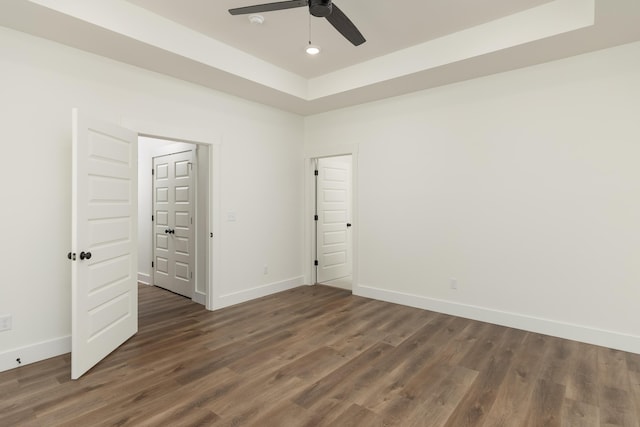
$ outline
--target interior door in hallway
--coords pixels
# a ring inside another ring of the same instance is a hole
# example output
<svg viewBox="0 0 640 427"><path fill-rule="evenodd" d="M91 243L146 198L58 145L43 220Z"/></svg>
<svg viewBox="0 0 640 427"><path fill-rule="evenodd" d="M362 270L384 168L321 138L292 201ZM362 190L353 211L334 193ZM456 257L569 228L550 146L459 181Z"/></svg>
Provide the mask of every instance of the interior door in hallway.
<svg viewBox="0 0 640 427"><path fill-rule="evenodd" d="M351 156L344 156L337 158L324 158L318 159L317 204L318 219L317 224L317 252L318 256L317 283L325 283L351 275L351 244L349 228L351 219Z"/></svg>
<svg viewBox="0 0 640 427"><path fill-rule="evenodd" d="M194 273L195 259L194 228L194 202L193 155L192 150L178 153L160 156L153 158L153 174L154 250L153 279L155 285L193 299L194 291Z"/></svg>
<svg viewBox="0 0 640 427"><path fill-rule="evenodd" d="M138 331L137 258L137 134L126 129L88 117L73 109L72 120L72 247L68 255L72 268L71 318L72 334L71 372L72 379L77 379Z"/></svg>

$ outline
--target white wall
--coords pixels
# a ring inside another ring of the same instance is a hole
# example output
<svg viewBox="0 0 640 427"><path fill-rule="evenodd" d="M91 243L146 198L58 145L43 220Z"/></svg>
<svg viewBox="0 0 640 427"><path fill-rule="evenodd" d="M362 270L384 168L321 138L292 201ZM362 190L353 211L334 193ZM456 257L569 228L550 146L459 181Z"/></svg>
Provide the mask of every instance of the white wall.
<svg viewBox="0 0 640 427"><path fill-rule="evenodd" d="M302 221L300 213L303 191L301 182L303 125L301 117L266 107L9 30L0 28L0 115L4 156L0 176L5 183L1 219L4 244L0 250L0 260L3 273L0 286L0 312L13 314L13 330L0 333L0 370L14 367L17 354L25 363L68 350L70 327L70 269L66 256L70 248L71 162L71 108L75 106L88 113L116 123L134 122L157 123L177 129L197 129L220 136L220 210L237 212L237 222L221 221L219 240L221 263L215 266L220 282L216 295L221 306L302 283ZM269 264L269 275L262 274L264 263Z"/></svg>
<svg viewBox="0 0 640 427"><path fill-rule="evenodd" d="M359 267L354 292L359 294L629 350L640 353L640 93L640 42L612 49L306 118L306 152L312 152L322 145L358 143L358 218L353 221L358 229ZM450 289L450 279L457 279L458 290Z"/></svg>

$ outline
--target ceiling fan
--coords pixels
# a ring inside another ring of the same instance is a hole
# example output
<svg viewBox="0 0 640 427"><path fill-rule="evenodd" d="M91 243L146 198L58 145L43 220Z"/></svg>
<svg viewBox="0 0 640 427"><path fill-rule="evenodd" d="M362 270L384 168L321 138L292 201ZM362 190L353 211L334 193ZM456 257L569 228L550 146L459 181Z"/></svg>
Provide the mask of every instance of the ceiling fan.
<svg viewBox="0 0 640 427"><path fill-rule="evenodd" d="M248 14L266 12L308 6L310 14L316 17L325 17L333 27L355 46L359 46L366 41L358 29L344 13L330 0L292 0L230 9L229 12L232 15Z"/></svg>

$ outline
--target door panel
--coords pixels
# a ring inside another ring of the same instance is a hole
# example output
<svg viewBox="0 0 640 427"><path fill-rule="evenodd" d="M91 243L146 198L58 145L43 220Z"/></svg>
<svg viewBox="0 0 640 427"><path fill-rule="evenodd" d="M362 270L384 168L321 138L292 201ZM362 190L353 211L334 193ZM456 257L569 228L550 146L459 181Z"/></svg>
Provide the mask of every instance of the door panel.
<svg viewBox="0 0 640 427"><path fill-rule="evenodd" d="M154 209L156 221L154 228L154 284L193 299L194 289L194 233L193 214L194 210L193 161L193 151L187 151L168 155L154 157Z"/></svg>
<svg viewBox="0 0 640 427"><path fill-rule="evenodd" d="M122 128L84 116L74 109L72 129L73 136L72 205L72 251L77 257L72 263L72 379L78 378L130 337L137 332L137 134Z"/></svg>
<svg viewBox="0 0 640 427"><path fill-rule="evenodd" d="M318 160L318 185L317 189L318 229L317 238L319 263L317 273L317 282L322 283L345 277L351 274L351 262L350 255L351 245L349 231L347 226L350 216L351 202L350 198L351 180L350 161L327 158Z"/></svg>

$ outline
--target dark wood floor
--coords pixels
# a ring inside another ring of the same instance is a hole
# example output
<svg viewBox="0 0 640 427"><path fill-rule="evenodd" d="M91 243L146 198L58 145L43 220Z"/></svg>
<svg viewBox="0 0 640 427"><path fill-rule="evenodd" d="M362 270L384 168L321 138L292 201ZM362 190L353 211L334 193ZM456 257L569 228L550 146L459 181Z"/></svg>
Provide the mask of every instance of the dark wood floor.
<svg viewBox="0 0 640 427"><path fill-rule="evenodd" d="M188 300L154 287L140 286L140 332L76 382L70 380L70 355L58 357L0 374L0 426L54 426L135 425L166 426L384 426L640 426L640 356L632 354L352 296L348 292L321 286L303 287L211 313Z"/></svg>

